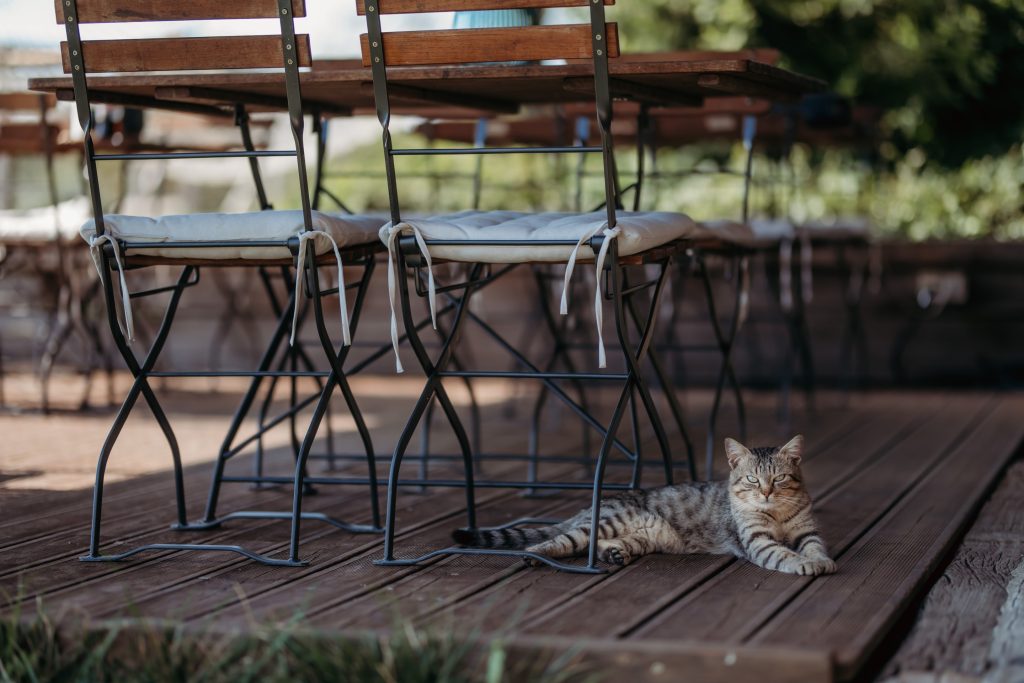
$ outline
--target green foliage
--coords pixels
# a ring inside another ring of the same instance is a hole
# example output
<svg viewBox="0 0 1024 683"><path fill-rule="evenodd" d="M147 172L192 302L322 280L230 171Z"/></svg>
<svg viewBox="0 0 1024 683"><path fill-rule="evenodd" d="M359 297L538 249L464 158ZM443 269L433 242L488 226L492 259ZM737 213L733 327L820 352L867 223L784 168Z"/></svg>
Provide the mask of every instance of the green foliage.
<svg viewBox="0 0 1024 683"><path fill-rule="evenodd" d="M889 113L885 119L901 152L920 146L931 160L954 166L969 158L1002 153L1024 134L1024 0L738 0L652 0L627 5L619 17L632 50L677 48L734 49L746 46L766 46L781 49L786 66L823 79L839 92L862 103L883 106Z"/></svg>
<svg viewBox="0 0 1024 683"><path fill-rule="evenodd" d="M243 635L221 634L179 624L168 626L142 622L125 622L92 626L66 626L61 628L44 615L25 620L16 612L0 619L0 683L293 683L297 681L329 681L339 683L513 683L519 680L540 683L596 683L597 678L572 661L572 654L553 659L513 660L499 639L481 644L448 632L425 631L397 620L389 635L331 636L296 631L294 624Z"/></svg>

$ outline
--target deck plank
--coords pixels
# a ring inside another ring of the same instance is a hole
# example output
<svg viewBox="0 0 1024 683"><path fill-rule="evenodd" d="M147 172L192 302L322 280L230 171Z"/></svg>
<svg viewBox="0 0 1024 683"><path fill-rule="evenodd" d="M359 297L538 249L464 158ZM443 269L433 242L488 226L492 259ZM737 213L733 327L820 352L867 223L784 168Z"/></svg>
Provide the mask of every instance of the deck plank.
<svg viewBox="0 0 1024 683"><path fill-rule="evenodd" d="M963 440L947 457L934 466L916 488L876 522L842 557L843 572L816 581L746 642L759 645L783 644L834 651L839 678L847 678L855 674L909 602L923 589L982 498L1012 456L1024 435L1024 423L1019 419L1023 405L1018 397L1002 398L967 439Z"/></svg>
<svg viewBox="0 0 1024 683"><path fill-rule="evenodd" d="M377 567L381 538L351 535L313 522L304 525L302 552L315 563L303 569L270 568L228 555L182 552L148 555L118 565L89 565L74 561L88 538L88 490L5 496L0 501L9 515L0 527L0 588L27 587L21 598L42 596L45 609L77 611L98 618L137 616L180 620L191 625L232 631L286 621L328 632L387 631L399 616L429 628L453 629L482 636L500 632L511 653L565 652L579 648L589 661L637 682L685 679L705 683L755 676L764 683L824 683L857 675L911 599L927 587L937 565L1024 436L1020 419L1024 397L975 393L870 392L844 404L830 399L816 415L795 414L808 439L806 474L821 526L840 563L838 575L811 579L766 572L730 558L711 556L654 556L601 576L581 576L525 567L515 559L486 556L440 558L419 567ZM165 529L173 512L171 479L165 471L111 485L104 536L111 545L184 538ZM463 491L435 488L425 495L407 492L400 497L399 557L446 545L450 531L465 522ZM478 490L480 523L493 525L526 515L564 516L588 503L579 492L531 499L502 489ZM237 542L282 553L288 537L284 522L239 521L186 540ZM307 498L307 508L368 522L369 506L363 489L323 487L324 494ZM259 492L234 484L225 490L224 507L287 508L289 487ZM774 395L756 394L750 404L752 435L776 432ZM525 414L500 417L502 429L487 439L499 449L521 446ZM210 469L208 463L187 468L191 515L200 514ZM578 429L560 432L554 419L546 438L549 452L563 452L578 440ZM698 392L690 405L691 436L700 444L707 397ZM519 476L523 463L487 463L488 477ZM383 412L385 441L402 421ZM453 447L447 429L437 429L437 451ZM543 472L550 477L565 475L572 466L550 464ZM457 463L437 463L432 470L457 472ZM733 416L726 413L722 433L731 433ZM500 403L486 407L489 418L501 409ZM646 480L657 484L656 468Z"/></svg>
<svg viewBox="0 0 1024 683"><path fill-rule="evenodd" d="M930 674L936 677L952 674L981 680L988 668L993 639L1012 574L1024 557L1024 476L1024 461L1017 460L1010 468L995 493L985 504L940 580L930 590L917 620L907 638L885 668L885 675L902 679L923 678Z"/></svg>
<svg viewBox="0 0 1024 683"><path fill-rule="evenodd" d="M863 434L852 449L864 454L850 453L849 467L836 474L815 506L815 514L828 547L843 571L843 554L885 511L912 488L914 481L944 456L956 441L967 436L982 412L992 404L980 401L969 411L960 403L945 406L912 429L868 451L867 434ZM737 561L681 600L630 634L634 638L675 636L737 644L817 579L766 571L746 562Z"/></svg>
<svg viewBox="0 0 1024 683"><path fill-rule="evenodd" d="M528 593L535 596L540 590L542 608L525 619L521 627L527 633L553 635L622 635L701 585L733 562L732 557L700 555L683 556L658 556L647 558L607 576L595 577L585 584L567 585L564 577L558 575L542 578L524 576L518 579L530 586ZM845 421L840 421L841 428L833 434L833 440L824 439L820 448L812 435L808 441L807 469L808 483L816 491L826 492L846 475L859 459L908 429L908 415L886 410L872 425L870 433L864 434L863 422L858 422L851 433ZM671 589L664 591L649 591L651 581L667 575L672 578L662 581ZM850 448L855 436L862 437L857 448ZM615 614L615 623L609 625L606 614Z"/></svg>

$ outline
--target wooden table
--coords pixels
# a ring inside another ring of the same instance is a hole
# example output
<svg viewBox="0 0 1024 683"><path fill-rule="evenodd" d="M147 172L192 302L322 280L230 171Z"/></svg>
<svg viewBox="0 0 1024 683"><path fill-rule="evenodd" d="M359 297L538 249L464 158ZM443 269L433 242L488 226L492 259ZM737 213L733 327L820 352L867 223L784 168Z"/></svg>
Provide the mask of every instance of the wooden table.
<svg viewBox="0 0 1024 683"><path fill-rule="evenodd" d="M389 69L389 88L395 110L422 111L425 107L452 106L490 112L514 112L524 105L568 103L593 100L593 74L590 62L559 65L407 67ZM657 106L698 106L707 98L730 96L758 97L775 101L794 100L807 93L822 90L823 82L729 52L722 59L702 52L703 59L683 59L676 52L619 58L610 62L611 86L614 97ZM210 113L221 111L225 105L239 103L272 109L285 109L284 79L280 73L220 72L201 74L156 74L89 76L92 101L143 107L156 107ZM340 115L374 111L371 71L352 60L336 61L319 61L301 76L304 103L312 111ZM71 78L65 77L30 79L30 89L54 93L62 100L73 100Z"/></svg>

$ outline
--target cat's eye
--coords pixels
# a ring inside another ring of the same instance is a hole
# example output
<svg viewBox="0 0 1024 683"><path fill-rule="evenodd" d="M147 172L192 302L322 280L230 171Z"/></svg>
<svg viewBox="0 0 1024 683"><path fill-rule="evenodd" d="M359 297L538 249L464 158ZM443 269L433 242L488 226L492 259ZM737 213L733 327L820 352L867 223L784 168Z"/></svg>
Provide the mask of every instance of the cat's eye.
<svg viewBox="0 0 1024 683"><path fill-rule="evenodd" d="M774 480L777 483L785 481L788 477L790 475L782 474L775 477Z"/></svg>
<svg viewBox="0 0 1024 683"><path fill-rule="evenodd" d="M746 478L747 481L753 484L755 484L759 483L757 478L751 475L747 475Z"/></svg>

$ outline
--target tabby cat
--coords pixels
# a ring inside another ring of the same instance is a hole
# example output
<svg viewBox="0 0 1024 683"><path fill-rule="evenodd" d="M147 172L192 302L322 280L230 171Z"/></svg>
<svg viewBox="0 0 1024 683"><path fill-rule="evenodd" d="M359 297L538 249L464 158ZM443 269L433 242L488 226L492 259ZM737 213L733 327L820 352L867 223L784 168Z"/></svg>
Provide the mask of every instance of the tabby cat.
<svg viewBox="0 0 1024 683"><path fill-rule="evenodd" d="M650 553L728 553L746 559L766 569L801 575L817 575L835 572L836 566L817 531L800 468L803 440L800 434L781 447L749 449L731 438L724 441L731 472L727 481L695 482L646 490L629 490L601 502L598 551L601 561L623 566ZM465 546L520 549L553 558L585 555L590 539L591 512L589 508L558 524L541 528L513 528L498 530L457 529L453 534L454 541Z"/></svg>

